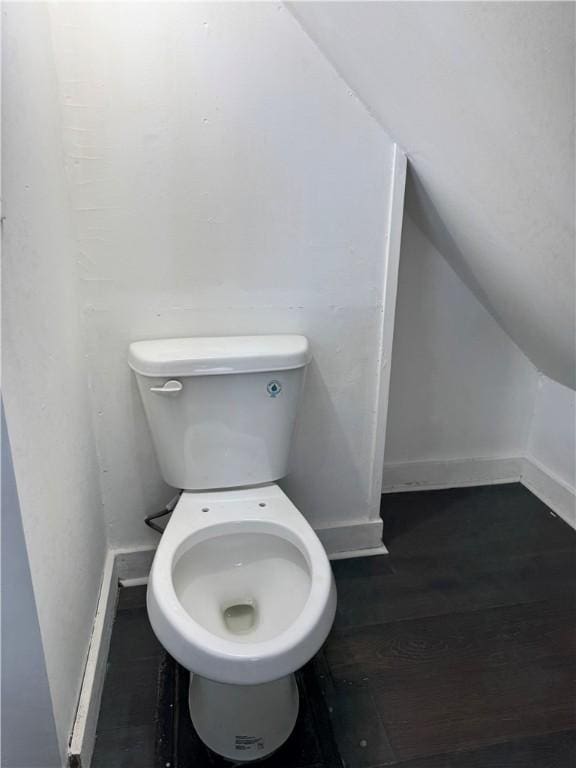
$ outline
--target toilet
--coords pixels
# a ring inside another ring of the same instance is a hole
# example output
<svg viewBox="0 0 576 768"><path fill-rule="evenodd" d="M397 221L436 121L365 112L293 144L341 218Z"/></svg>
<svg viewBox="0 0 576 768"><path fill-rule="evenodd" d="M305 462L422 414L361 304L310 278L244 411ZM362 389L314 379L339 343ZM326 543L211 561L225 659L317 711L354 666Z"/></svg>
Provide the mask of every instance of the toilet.
<svg viewBox="0 0 576 768"><path fill-rule="evenodd" d="M152 628L165 649L190 672L189 707L193 724L201 740L216 753L236 762L259 760L276 750L289 737L298 716L299 698L294 673L320 649L332 626L336 605L335 583L327 556L312 527L275 482L287 474L290 444L306 369L311 357L307 339L299 335L250 336L170 339L134 342L129 349L129 366L134 370L164 481L183 491L161 538L148 580L147 607Z"/></svg>

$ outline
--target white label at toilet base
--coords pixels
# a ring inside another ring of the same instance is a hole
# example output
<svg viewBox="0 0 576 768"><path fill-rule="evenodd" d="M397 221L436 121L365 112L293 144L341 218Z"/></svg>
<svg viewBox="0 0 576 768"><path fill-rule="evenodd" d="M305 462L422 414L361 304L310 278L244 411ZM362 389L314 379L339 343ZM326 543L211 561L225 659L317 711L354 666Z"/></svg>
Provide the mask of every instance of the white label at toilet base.
<svg viewBox="0 0 576 768"><path fill-rule="evenodd" d="M260 751L264 750L264 739L260 736L237 735L235 738L235 749L239 751Z"/></svg>

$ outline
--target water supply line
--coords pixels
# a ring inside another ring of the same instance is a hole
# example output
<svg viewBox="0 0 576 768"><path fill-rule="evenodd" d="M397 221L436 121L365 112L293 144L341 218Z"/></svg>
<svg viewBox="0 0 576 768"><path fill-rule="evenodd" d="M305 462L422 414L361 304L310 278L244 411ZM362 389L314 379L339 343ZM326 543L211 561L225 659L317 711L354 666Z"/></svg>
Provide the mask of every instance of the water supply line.
<svg viewBox="0 0 576 768"><path fill-rule="evenodd" d="M152 521L171 513L175 507L183 491L181 489L168 503L162 511L151 514L145 517L145 524L160 534L164 533L164 528L157 525Z"/></svg>

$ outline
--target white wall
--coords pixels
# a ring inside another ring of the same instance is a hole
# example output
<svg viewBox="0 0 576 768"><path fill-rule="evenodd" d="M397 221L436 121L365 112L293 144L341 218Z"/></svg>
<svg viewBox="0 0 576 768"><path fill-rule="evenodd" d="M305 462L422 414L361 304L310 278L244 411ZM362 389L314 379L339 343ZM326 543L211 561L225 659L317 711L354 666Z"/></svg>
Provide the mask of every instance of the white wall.
<svg viewBox="0 0 576 768"><path fill-rule="evenodd" d="M309 372L295 448L295 466L285 488L316 527L378 518L380 459L376 459L381 326L393 145L284 8L274 4L143 3L83 4L56 6L53 19L61 87L69 189L75 211L82 302L109 542L117 548L143 546L158 540L143 524L143 517L167 501L173 493L161 481L135 383L126 364L126 349L131 340L187 335L300 332L310 337L315 359Z"/></svg>
<svg viewBox="0 0 576 768"><path fill-rule="evenodd" d="M1 648L1 765L5 768L56 768L62 764L54 720L49 686L37 612L31 578L29 562L24 539L21 514L12 463L9 441L2 408L1 456L2 460L1 539L1 581L2 589L1 612L2 639Z"/></svg>
<svg viewBox="0 0 576 768"><path fill-rule="evenodd" d="M404 216L393 349L385 465L409 462L428 462L483 458L519 457L524 455L529 430L537 379L534 367L451 268L443 257L409 217Z"/></svg>
<svg viewBox="0 0 576 768"><path fill-rule="evenodd" d="M3 393L32 580L61 755L64 760L89 641L104 560L105 544L95 448L91 431L89 398L75 286L75 251L63 172L60 123L46 5L10 3L3 5L3 194L4 198L3 311Z"/></svg>
<svg viewBox="0 0 576 768"><path fill-rule="evenodd" d="M575 3L563 2L303 2L289 5L292 12L393 139L407 151L414 174L409 204L413 215L440 250L540 371L575 388L574 203L574 101L575 97L574 34Z"/></svg>

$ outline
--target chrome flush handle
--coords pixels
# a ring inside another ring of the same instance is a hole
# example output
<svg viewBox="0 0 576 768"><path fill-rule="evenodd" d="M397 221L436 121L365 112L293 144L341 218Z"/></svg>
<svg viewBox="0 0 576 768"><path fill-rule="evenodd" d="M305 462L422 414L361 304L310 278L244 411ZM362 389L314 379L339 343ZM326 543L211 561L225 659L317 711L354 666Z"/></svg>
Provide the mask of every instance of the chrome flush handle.
<svg viewBox="0 0 576 768"><path fill-rule="evenodd" d="M155 393L167 395L174 395L179 393L183 388L183 386L181 382L177 380L169 380L161 386L156 386L150 387L150 391Z"/></svg>

